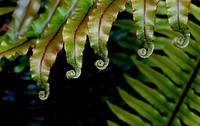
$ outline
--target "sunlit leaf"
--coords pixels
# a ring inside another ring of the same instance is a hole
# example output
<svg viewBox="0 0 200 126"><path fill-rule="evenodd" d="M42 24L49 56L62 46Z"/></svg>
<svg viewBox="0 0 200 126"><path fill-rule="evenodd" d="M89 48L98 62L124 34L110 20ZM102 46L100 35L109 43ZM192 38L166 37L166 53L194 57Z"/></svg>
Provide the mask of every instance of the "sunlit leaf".
<svg viewBox="0 0 200 126"><path fill-rule="evenodd" d="M11 41L15 40L20 39L20 36L29 30L31 26L31 24L35 17L38 11L39 11L41 0L20 0L18 1L18 5L15 9L12 16L13 18L10 24L9 25L9 29L7 33L5 33L9 36L10 40Z"/></svg>
<svg viewBox="0 0 200 126"><path fill-rule="evenodd" d="M136 30L136 34L138 38L139 39L146 43L147 49L143 48L138 50L138 52L139 56L143 58L147 58L152 54L154 49L154 45L152 41L153 41L154 32L154 28L156 15L156 11L158 6L159 0L131 0L132 2L133 14L133 18Z"/></svg>
<svg viewBox="0 0 200 126"><path fill-rule="evenodd" d="M97 7L93 9L93 10L89 17L88 27L89 29L89 39L91 47L94 49L95 53L99 55L104 60L97 60L95 64L96 65L98 69L105 69L107 66L109 62L108 54L107 43L109 39L110 29L111 31L112 24L116 19L119 12L121 12L125 10L126 0L99 0L97 4Z"/></svg>
<svg viewBox="0 0 200 126"><path fill-rule="evenodd" d="M189 43L190 37L190 33L189 29L187 25L188 21L188 15L190 7L191 0L166 0L166 5L167 11L168 21L170 25L173 30L181 33L182 35L183 33L183 37L175 37L173 40L174 45L177 47L181 48L185 48Z"/></svg>
<svg viewBox="0 0 200 126"><path fill-rule="evenodd" d="M68 71L66 75L67 75L67 78L77 78L79 77L81 73L82 61L83 51L85 46L87 34L88 34L87 24L88 22L88 14L89 9L92 4L92 0L82 0L77 3L75 8L74 9L74 10L67 21L65 27L64 25L63 34L64 46L66 53L67 62L75 68L75 71L73 70Z"/></svg>
<svg viewBox="0 0 200 126"><path fill-rule="evenodd" d="M37 19L33 21L32 28L36 36L39 36L42 32L46 26L50 19L51 19L57 8L58 7L61 0L48 0L50 1L46 4L48 5L45 5L45 12L41 14L40 15Z"/></svg>
<svg viewBox="0 0 200 126"><path fill-rule="evenodd" d="M76 3L76 1L72 2L72 6L71 4L70 8L66 8L66 4L67 5L64 1L60 1L60 7L58 7L54 15L50 21L45 29L44 28L44 33L42 37L38 39L37 40L36 46L33 50L33 54L31 57L30 64L31 70L30 68L32 78L36 81L38 85L46 89L45 90L45 91L40 92L39 97L43 100L45 100L47 97L48 99L49 91L49 85L48 81L50 70L56 59L58 51L59 53L63 47L62 31L63 25L63 24L67 19L71 11L74 7ZM72 1L67 1L70 2Z"/></svg>

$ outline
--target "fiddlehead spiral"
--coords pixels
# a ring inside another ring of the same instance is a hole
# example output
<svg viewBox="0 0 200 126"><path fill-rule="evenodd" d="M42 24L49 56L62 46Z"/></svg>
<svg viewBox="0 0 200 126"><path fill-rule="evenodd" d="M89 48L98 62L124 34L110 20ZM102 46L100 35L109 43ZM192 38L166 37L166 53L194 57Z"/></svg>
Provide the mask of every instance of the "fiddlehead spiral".
<svg viewBox="0 0 200 126"><path fill-rule="evenodd" d="M143 48L139 49L137 53L138 53L138 55L142 58L147 58L153 53L154 47L154 43L152 42L148 42L147 44L147 48Z"/></svg>
<svg viewBox="0 0 200 126"><path fill-rule="evenodd" d="M172 29L173 30L182 34L184 36L182 37L178 37L174 38L172 42L176 47L180 48L184 48L189 44L190 38L190 31L188 27L188 13L190 9L191 0L166 0L166 7L167 11L168 21Z"/></svg>
<svg viewBox="0 0 200 126"><path fill-rule="evenodd" d="M95 66L100 70L103 70L108 66L109 62L109 58L106 58L104 61L100 59L95 62Z"/></svg>
<svg viewBox="0 0 200 126"><path fill-rule="evenodd" d="M147 58L153 53L154 47L153 41L154 33L154 28L156 16L156 14L158 6L159 0L131 0L132 3L133 15L134 24L136 28L136 35L138 39L139 39L147 45L147 47L146 48L142 48L137 51L138 55L142 58Z"/></svg>
<svg viewBox="0 0 200 126"><path fill-rule="evenodd" d="M81 74L81 69L76 69L74 70L70 70L66 72L66 77L69 79L73 79L71 78L75 79L78 78Z"/></svg>
<svg viewBox="0 0 200 126"><path fill-rule="evenodd" d="M41 100L45 100L49 97L50 91L50 87L48 83L45 85L45 89L44 90L39 92L39 97Z"/></svg>
<svg viewBox="0 0 200 126"><path fill-rule="evenodd" d="M185 30L185 33L183 37L178 37L174 38L172 42L175 46L179 48L183 48L187 47L188 43L189 45L190 38L190 34L189 30Z"/></svg>

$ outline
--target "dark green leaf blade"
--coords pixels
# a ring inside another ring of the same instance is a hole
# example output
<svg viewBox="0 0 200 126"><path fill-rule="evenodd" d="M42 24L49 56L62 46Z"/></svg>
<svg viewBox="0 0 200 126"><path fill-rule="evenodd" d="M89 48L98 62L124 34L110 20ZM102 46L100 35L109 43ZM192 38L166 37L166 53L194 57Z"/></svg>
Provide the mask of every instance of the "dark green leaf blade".
<svg viewBox="0 0 200 126"><path fill-rule="evenodd" d="M111 110L115 113L117 117L131 126L149 126L151 125L145 122L139 117L135 115L130 113L131 112L126 111L115 105L109 102L107 102L108 105Z"/></svg>

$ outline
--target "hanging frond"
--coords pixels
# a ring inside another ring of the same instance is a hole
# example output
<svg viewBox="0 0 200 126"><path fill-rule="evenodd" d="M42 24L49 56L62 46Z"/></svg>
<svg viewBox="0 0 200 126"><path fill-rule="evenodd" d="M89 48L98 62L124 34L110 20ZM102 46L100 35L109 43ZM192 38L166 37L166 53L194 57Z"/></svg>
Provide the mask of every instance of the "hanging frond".
<svg viewBox="0 0 200 126"><path fill-rule="evenodd" d="M105 69L109 63L108 53L107 46L106 47L109 38L109 34L112 26L112 23L116 20L118 13L123 11L125 10L126 0L99 0L97 4L97 7L93 9L92 13L90 14L89 19L88 26L89 34L88 34L91 47L94 49L95 53L99 55L104 60L97 60L95 64L98 69Z"/></svg>
<svg viewBox="0 0 200 126"><path fill-rule="evenodd" d="M25 55L29 49L31 47L35 46L36 41L35 43L37 37L40 37L42 33L47 25L47 24L52 17L55 12L56 8L57 8L59 3L60 3L60 0L56 0L52 1L50 0L48 4L45 7L45 12L41 14L40 15L35 21L34 19L32 25L30 22L30 30L29 30L23 34L22 33L23 37L21 37L21 39L14 40L12 43L9 42L6 35L5 34L3 38L2 36L2 40L0 39L1 44L0 49L0 58L4 57L3 56L9 59L11 57L17 53L20 55ZM11 29L14 29L15 26L11 25L12 23L10 25ZM20 22L18 21L14 21L18 19L15 19L14 17L12 22ZM34 38L30 40L26 38ZM15 10L17 11L17 7ZM9 34L9 30L8 33L6 34ZM22 19L19 17L18 17L18 18ZM23 7L18 7L21 8ZM18 16L20 16L19 14ZM32 17L31 18L32 20Z"/></svg>
<svg viewBox="0 0 200 126"><path fill-rule="evenodd" d="M143 58L147 58L153 53L154 47L153 41L154 33L154 29L156 14L157 9L159 1L160 0L130 0L132 1L133 15L134 22L136 30L136 34L138 38L139 39L146 43L147 49L143 48L138 50L138 55Z"/></svg>
<svg viewBox="0 0 200 126"><path fill-rule="evenodd" d="M163 59L168 63L174 65L180 64L180 68L176 68L177 71L173 71L161 68L172 80L168 79L160 73L151 69L151 66L145 65L134 59L134 61L140 71L147 76L152 79L152 84L155 80L155 83L158 88L158 93L162 92L163 97L176 100L182 96L182 90L176 87L177 85L184 89L183 81L179 79L174 78L182 69L188 74L183 74L183 76L188 77L190 72L195 69L195 65L189 63L193 63L196 61L191 60L188 54L198 58L200 45L196 41L200 40L198 32L196 29L200 29L198 25L188 20L188 13L190 12L199 21L200 14L194 11L200 8L192 4L190 4L192 0L168 0L164 1L156 0L48 0L44 8L41 5L41 0L18 0L17 5L14 10L11 8L5 8L5 10L0 13L0 15L13 11L11 23L9 23L8 30L4 35L0 36L0 59L4 57L9 59L16 54L25 56L31 47L33 52L30 59L30 69L32 78L36 81L39 86L44 87L45 91L40 92L39 97L44 100L49 96L49 82L48 82L50 70L56 59L57 55L63 48L65 49L67 62L72 66L74 70L69 70L66 74L67 78L78 78L81 74L83 53L87 39L91 47L94 51L101 59L97 60L95 64L98 69L104 69L108 66L110 58L108 56L107 42L109 41L110 32L113 25L117 20L118 14L126 10L133 15L133 20L127 20L126 29L129 29L129 33L134 34L136 33L136 37L144 42L144 48L140 49L141 43L134 38L129 37L123 40L129 42L134 41L134 47L130 46L132 43L122 45L134 50L137 49L140 57L147 58L153 53L154 47L154 40L156 44L154 49L163 50L168 57ZM182 48L188 46L184 50L185 52L174 47L166 46L172 38L174 38L173 43L178 47ZM119 114L120 118L129 115L134 117L138 122L142 121L137 117L127 113L123 115ZM169 18L162 19L156 17L156 14L167 16ZM162 37L154 37L154 32L165 35ZM154 65L159 61L151 60L150 60ZM126 95L121 89L119 89L121 94ZM150 118L146 113L143 113L145 117ZM118 111L123 111L115 107L113 108ZM152 73L160 77L158 78L153 76ZM194 39L189 38L191 33ZM144 125L149 125L148 122L144 122ZM198 86L195 86L197 91L199 91ZM136 101L140 104L145 104L142 102ZM122 21L117 25L121 25ZM177 92L173 90L177 88ZM115 125L113 122L109 124ZM161 56L155 56L158 58ZM150 109L152 107L146 107ZM129 120L131 124L133 122ZM160 123L158 121L154 123ZM128 32L125 33L127 36Z"/></svg>
<svg viewBox="0 0 200 126"><path fill-rule="evenodd" d="M36 81L38 85L45 88L45 91L40 92L39 97L44 100L47 98L48 98L49 92L49 88L48 79L50 71L50 69L54 63L56 59L58 51L59 53L63 47L63 43L62 34L63 24L67 19L71 12L75 6L76 2L72 2L70 1L72 5L71 6L70 8L66 8L67 4L68 3L60 4L52 18L47 25L44 30L44 33L41 38L38 38L36 42L36 46L33 50L33 54L30 59L30 69L32 78ZM61 0L60 3L65 2Z"/></svg>
<svg viewBox="0 0 200 126"><path fill-rule="evenodd" d="M35 45L35 39L29 40L28 40L24 38L23 39L17 40L15 40L15 43L9 43L6 41L7 39L3 41L2 42L0 45L0 60L3 56L4 57L8 59L15 55L16 53L20 55L23 55L27 54L28 51L30 47L31 47Z"/></svg>
<svg viewBox="0 0 200 126"><path fill-rule="evenodd" d="M18 4L13 13L12 18L13 16L11 23L9 24L9 28L0 43L0 58L2 58L4 56L9 59L11 57L17 53L20 55L25 55L29 49L29 47L33 46L35 44L35 40L33 39L29 41L27 38L29 36L23 36L23 34L30 30L34 18L38 12L40 8L40 6L41 0L34 0L36 1L28 0L19 0L18 3Z"/></svg>
<svg viewBox="0 0 200 126"><path fill-rule="evenodd" d="M187 25L188 21L188 12L189 14L191 0L166 0L166 4L168 20L171 27L174 31L180 32L183 36L184 37L175 37L172 42L173 42L174 45L179 48L185 48L189 43L190 37L190 33L189 29Z"/></svg>
<svg viewBox="0 0 200 126"><path fill-rule="evenodd" d="M85 45L87 37L88 31L87 27L89 8L90 8L92 4L92 0L82 0L77 3L75 8L74 9L74 10L69 17L64 27L62 35L63 35L64 46L66 53L67 62L75 68L75 70L71 70L66 73L67 78L77 78L79 77L81 73L82 61L83 52Z"/></svg>
<svg viewBox="0 0 200 126"><path fill-rule="evenodd" d="M13 43L14 40L20 39L20 36L29 30L31 26L32 22L34 19L40 8L40 6L41 0L20 0L18 1L18 5L15 9L12 16L13 18L13 19L9 25L9 29L6 34L10 37L8 38L10 39L6 40L12 43Z"/></svg>
<svg viewBox="0 0 200 126"><path fill-rule="evenodd" d="M33 21L32 26L31 26L33 31L31 31L32 37L33 35L38 37L41 36L42 31L43 31L50 20L55 13L57 8L58 8L59 5L61 0L49 0L49 2L45 5L44 10L45 8L45 12L39 15L39 19L38 17L37 19ZM30 36L30 33L29 34Z"/></svg>

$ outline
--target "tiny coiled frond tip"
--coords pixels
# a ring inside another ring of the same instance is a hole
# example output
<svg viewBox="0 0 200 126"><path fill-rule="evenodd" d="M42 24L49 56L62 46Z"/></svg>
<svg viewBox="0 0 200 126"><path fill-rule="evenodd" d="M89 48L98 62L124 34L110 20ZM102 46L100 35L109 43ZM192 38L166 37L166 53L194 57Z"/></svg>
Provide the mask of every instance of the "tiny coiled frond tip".
<svg viewBox="0 0 200 126"><path fill-rule="evenodd" d="M190 39L190 37L186 36L184 37L175 37L172 42L175 46L175 47L180 48L184 48L188 46Z"/></svg>
<svg viewBox="0 0 200 126"><path fill-rule="evenodd" d="M109 58L105 58L105 60L104 61L100 59L95 62L95 66L100 70L102 70L106 69L107 65L108 67L109 62Z"/></svg>
<svg viewBox="0 0 200 126"><path fill-rule="evenodd" d="M70 70L66 72L66 77L69 79L73 79L71 78L75 79L78 78L81 74L81 70L80 69L76 69L74 70Z"/></svg>
<svg viewBox="0 0 200 126"><path fill-rule="evenodd" d="M44 90L39 92L39 97L41 100L45 100L49 97L50 91L49 84L47 84Z"/></svg>
<svg viewBox="0 0 200 126"><path fill-rule="evenodd" d="M147 48L143 48L139 49L137 53L138 53L138 55L142 58L149 58L149 56L153 53L154 49L154 44L152 42L148 42L150 43L147 43Z"/></svg>

